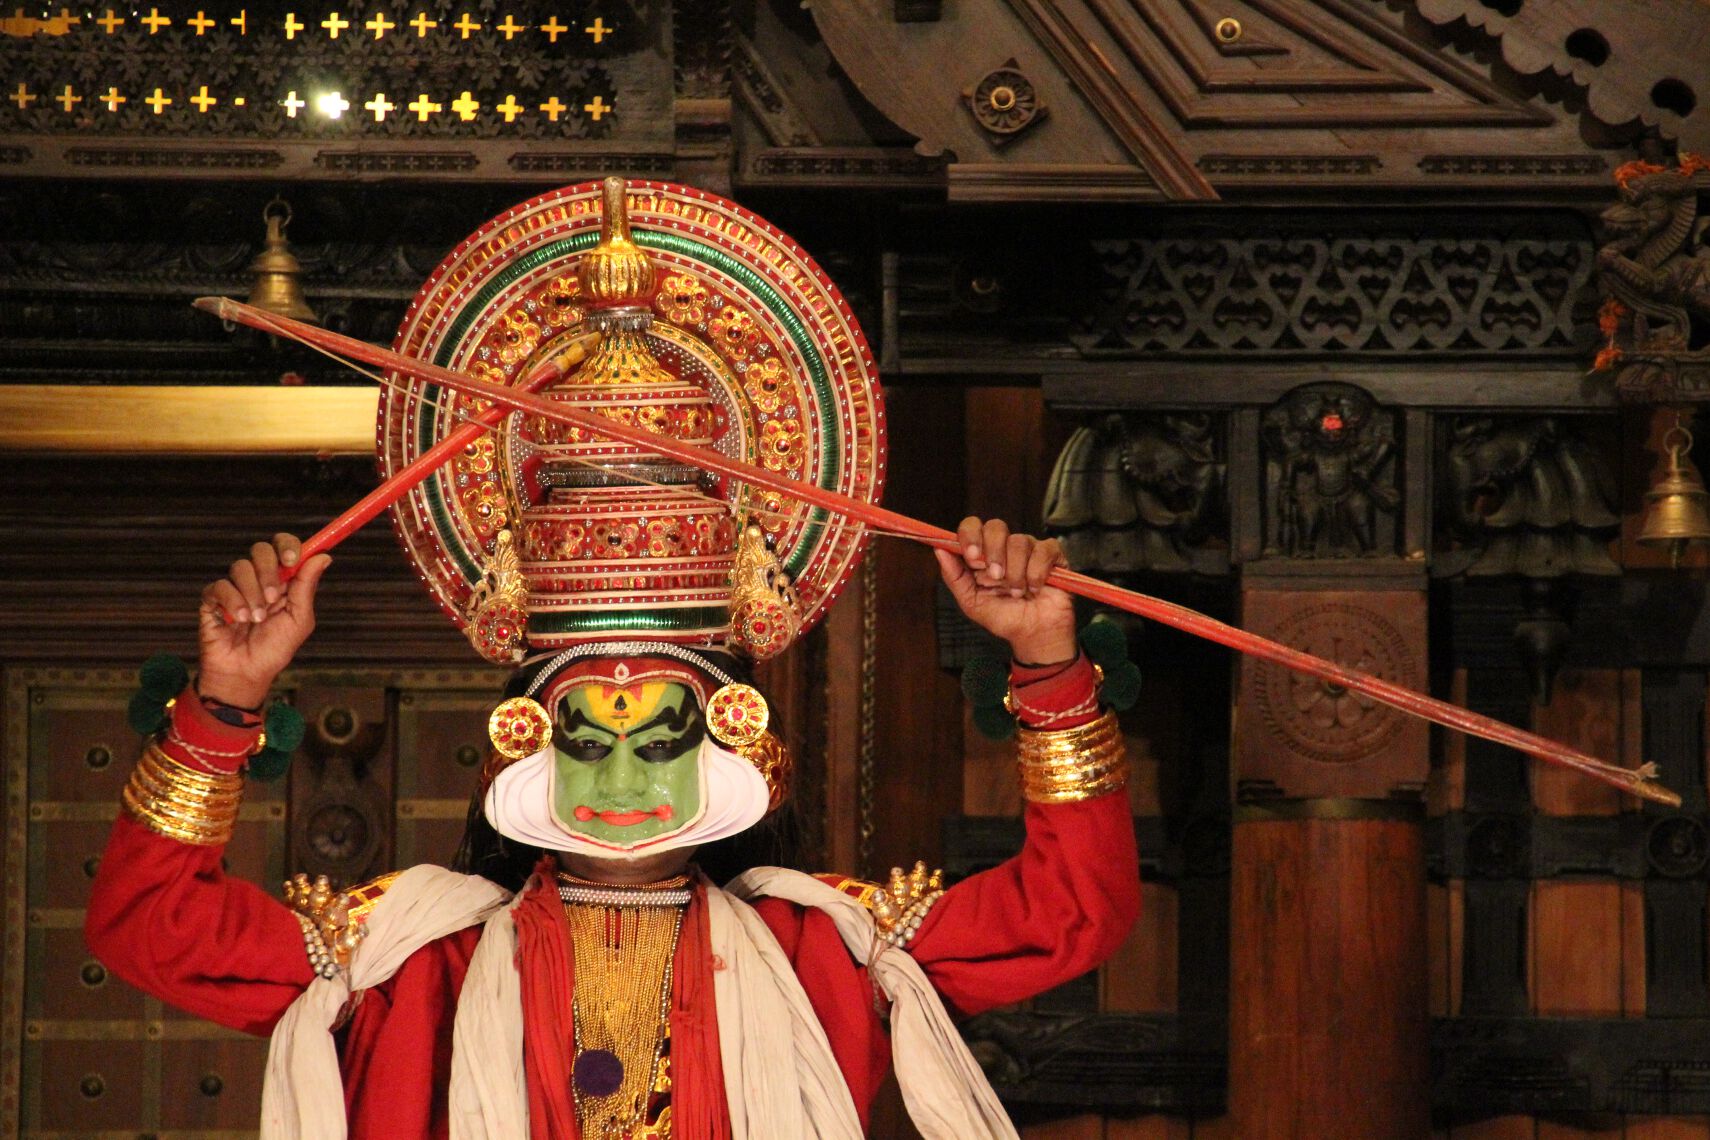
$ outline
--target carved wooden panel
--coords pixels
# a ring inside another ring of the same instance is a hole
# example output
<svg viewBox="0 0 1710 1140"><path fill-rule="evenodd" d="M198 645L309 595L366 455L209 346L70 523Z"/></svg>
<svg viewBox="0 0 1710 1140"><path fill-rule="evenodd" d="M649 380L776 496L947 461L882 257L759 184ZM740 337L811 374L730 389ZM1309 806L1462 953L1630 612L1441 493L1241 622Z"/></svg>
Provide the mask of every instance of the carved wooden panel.
<svg viewBox="0 0 1710 1140"><path fill-rule="evenodd" d="M1381 189L1405 187L1591 187L1626 155L1604 155L1609 132L1586 133L1574 112L1513 84L1488 62L1406 11L1407 4L1370 4L1347 0L1234 0L1164 4L1140 0L977 0L946 8L927 25L893 19L890 0L814 6L815 22L838 61L884 115L920 138L925 153L945 153L951 199L1213 199L1225 193L1310 185ZM1026 104L1051 108L1013 133L1003 128ZM1691 52L1659 42L1652 49L1684 63ZM1012 76L1000 85L984 83L1000 67ZM1604 121L1624 125L1631 114Z"/></svg>
<svg viewBox="0 0 1710 1140"><path fill-rule="evenodd" d="M1379 798L1423 786L1428 768L1427 725L1369 699L1276 666L1244 658L1240 661L1233 761L1238 795L1248 799L1336 797ZM1424 593L1410 590L1294 591L1248 587L1242 594L1243 625L1248 630L1416 689L1424 687L1426 672L1426 609Z"/></svg>
<svg viewBox="0 0 1710 1140"><path fill-rule="evenodd" d="M112 977L84 946L81 932L87 893L139 745L124 715L136 679L129 670L35 666L6 673L4 717L4 919L0 960L0 1138L60 1135L76 1132L249 1135L257 1123L266 1043L177 1012ZM249 783L236 834L225 855L230 873L274 890L289 873L324 873L345 882L416 862L450 862L485 748L484 723L503 681L499 670L300 670L283 678L280 690L308 714L310 736L281 784Z"/></svg>
<svg viewBox="0 0 1710 1140"><path fill-rule="evenodd" d="M1617 124L1637 119L1677 141L1681 151L1702 152L1710 148L1710 85L1706 83L1701 54L1708 31L1704 12L1688 4L1658 3L1614 7L1591 0L1558 0L1552 3L1492 3L1481 0L1415 0L1420 16L1457 32L1461 22L1499 44L1504 62L1523 76L1567 80L1581 90L1591 112L1604 123Z"/></svg>

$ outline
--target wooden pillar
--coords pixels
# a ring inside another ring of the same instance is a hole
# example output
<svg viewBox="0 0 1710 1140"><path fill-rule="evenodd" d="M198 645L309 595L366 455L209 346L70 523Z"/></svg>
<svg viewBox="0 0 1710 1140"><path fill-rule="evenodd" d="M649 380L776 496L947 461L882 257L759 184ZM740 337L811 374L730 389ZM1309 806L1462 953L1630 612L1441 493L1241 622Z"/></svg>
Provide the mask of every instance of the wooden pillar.
<svg viewBox="0 0 1710 1140"><path fill-rule="evenodd" d="M1248 1139L1312 1136L1424 1137L1429 1133L1426 910L1421 790L1428 770L1428 734L1423 724L1336 688L1271 666L1242 662L1234 721L1235 815L1231 888L1230 1114L1234 1133ZM1360 588L1305 588L1305 580L1243 588L1244 624L1255 631L1417 688L1425 679L1425 596L1420 583L1388 576L1385 588L1368 571Z"/></svg>

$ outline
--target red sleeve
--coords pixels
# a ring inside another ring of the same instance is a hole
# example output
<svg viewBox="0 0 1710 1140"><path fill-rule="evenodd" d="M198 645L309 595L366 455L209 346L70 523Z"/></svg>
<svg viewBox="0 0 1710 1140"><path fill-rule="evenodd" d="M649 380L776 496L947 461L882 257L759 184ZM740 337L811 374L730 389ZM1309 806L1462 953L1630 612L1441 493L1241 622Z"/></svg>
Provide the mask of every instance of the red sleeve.
<svg viewBox="0 0 1710 1140"><path fill-rule="evenodd" d="M122 979L184 1011L245 1032L265 1034L313 978L298 922L290 910L251 883L226 877L221 866L222 847L187 844L158 835L122 813L110 836L93 885L85 923L85 938L93 954ZM215 721L198 708L198 716L177 717L177 731L198 748L227 750L234 730ZM204 720L219 727L199 736Z"/></svg>
<svg viewBox="0 0 1710 1140"><path fill-rule="evenodd" d="M1128 795L1121 791L1077 803L1028 805L1024 816L1026 839L1020 855L949 888L927 916L909 948L950 1007L968 1015L1033 996L1097 967L1119 947L1140 913L1139 867ZM1083 705L1092 694L1093 668L1083 655L1067 666L1012 669L1012 685L1023 709L1054 713ZM1094 719L1097 710L1056 724L1065 729Z"/></svg>

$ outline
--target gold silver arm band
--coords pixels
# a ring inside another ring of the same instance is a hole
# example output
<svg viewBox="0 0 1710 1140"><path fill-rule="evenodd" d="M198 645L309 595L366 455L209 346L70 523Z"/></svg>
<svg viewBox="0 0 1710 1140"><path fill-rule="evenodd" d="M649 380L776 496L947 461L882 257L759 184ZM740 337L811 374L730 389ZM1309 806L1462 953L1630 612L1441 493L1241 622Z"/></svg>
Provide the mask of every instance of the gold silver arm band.
<svg viewBox="0 0 1710 1140"><path fill-rule="evenodd" d="M148 742L123 792L123 805L131 817L148 829L166 837L192 845L218 846L230 841L243 792L243 777L240 773L220 774L194 770L169 757L155 742Z"/></svg>
<svg viewBox="0 0 1710 1140"><path fill-rule="evenodd" d="M1018 757L1024 798L1035 803L1066 803L1089 799L1125 787L1129 768L1123 738L1115 713L1107 710L1101 717L1085 725L1062 730L1019 730Z"/></svg>

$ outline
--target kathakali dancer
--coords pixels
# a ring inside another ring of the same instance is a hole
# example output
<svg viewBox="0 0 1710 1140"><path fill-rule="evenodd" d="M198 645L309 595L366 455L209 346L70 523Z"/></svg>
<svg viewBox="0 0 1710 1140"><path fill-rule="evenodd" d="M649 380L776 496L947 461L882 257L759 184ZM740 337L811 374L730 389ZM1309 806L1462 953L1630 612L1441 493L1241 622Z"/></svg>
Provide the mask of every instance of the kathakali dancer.
<svg viewBox="0 0 1710 1140"><path fill-rule="evenodd" d="M946 888L922 867L876 884L760 866L719 887L692 862L697 848L756 826L787 797L792 763L745 668L784 649L829 603L861 554L863 533L822 511L542 417L513 415L417 486L393 511L406 550L433 594L486 658L517 667L490 724L494 750L482 773L457 871L421 865L342 892L304 881L287 884L288 905L221 871L269 688L314 627L313 597L330 561L285 535L257 545L202 595L199 671L143 748L96 880L86 926L90 947L117 975L191 1013L272 1039L263 1098L263 1135L276 1137L735 1138L859 1137L894 1054L905 1101L919 1129L933 1139L1015 1135L951 1019L1031 996L1097 966L1133 925L1140 897L1120 732L1099 702L1097 670L1078 651L1069 596L1043 582L1059 551L994 521L965 520L958 554L938 552L944 579L967 616L1010 644L1027 841L1017 858ZM502 384L562 364L547 396L873 502L883 477L883 416L871 359L846 305L810 258L765 222L723 200L681 186L611 182L556 191L498 217L451 253L409 309L399 349ZM394 473L482 408L474 400L416 381L387 389L379 423L382 474Z"/></svg>

